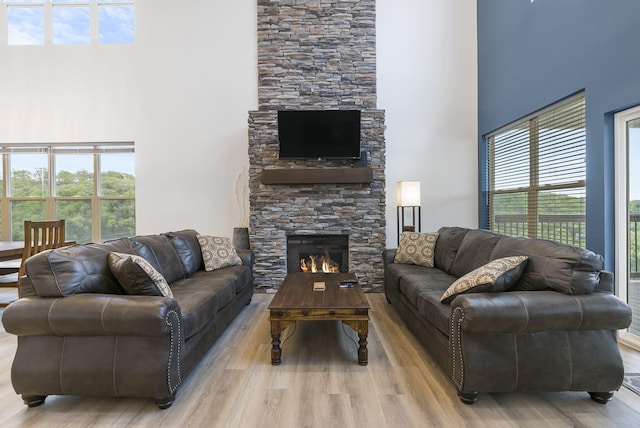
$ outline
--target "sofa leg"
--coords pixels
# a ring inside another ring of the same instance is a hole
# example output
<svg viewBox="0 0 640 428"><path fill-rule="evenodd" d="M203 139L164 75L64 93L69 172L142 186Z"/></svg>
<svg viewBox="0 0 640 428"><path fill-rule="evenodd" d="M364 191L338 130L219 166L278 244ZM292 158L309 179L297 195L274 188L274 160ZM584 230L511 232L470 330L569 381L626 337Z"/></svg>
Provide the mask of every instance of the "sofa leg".
<svg viewBox="0 0 640 428"><path fill-rule="evenodd" d="M598 403L602 404L606 404L612 399L614 392L589 392L591 399Z"/></svg>
<svg viewBox="0 0 640 428"><path fill-rule="evenodd" d="M165 397L158 397L154 398L155 402L159 409L163 410L169 408L173 403L175 399L176 393L174 392L171 396Z"/></svg>
<svg viewBox="0 0 640 428"><path fill-rule="evenodd" d="M29 407L35 407L43 404L44 403L47 396L35 395L31 395L23 394L22 397L24 404L28 406Z"/></svg>
<svg viewBox="0 0 640 428"><path fill-rule="evenodd" d="M478 399L479 393L476 391L467 392L458 390L457 392L458 396L460 399L464 404L468 404L470 405L475 403Z"/></svg>

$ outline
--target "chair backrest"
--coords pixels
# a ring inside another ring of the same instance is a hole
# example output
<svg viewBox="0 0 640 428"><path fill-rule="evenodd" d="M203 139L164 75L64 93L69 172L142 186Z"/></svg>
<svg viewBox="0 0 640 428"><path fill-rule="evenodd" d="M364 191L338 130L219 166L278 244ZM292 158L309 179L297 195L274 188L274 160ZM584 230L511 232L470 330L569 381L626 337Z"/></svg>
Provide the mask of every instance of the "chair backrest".
<svg viewBox="0 0 640 428"><path fill-rule="evenodd" d="M44 221L32 221L26 220L24 223L24 250L19 275L20 277L24 274L23 270L24 262L27 258L40 252L49 249L59 248L65 245L65 219L60 220Z"/></svg>

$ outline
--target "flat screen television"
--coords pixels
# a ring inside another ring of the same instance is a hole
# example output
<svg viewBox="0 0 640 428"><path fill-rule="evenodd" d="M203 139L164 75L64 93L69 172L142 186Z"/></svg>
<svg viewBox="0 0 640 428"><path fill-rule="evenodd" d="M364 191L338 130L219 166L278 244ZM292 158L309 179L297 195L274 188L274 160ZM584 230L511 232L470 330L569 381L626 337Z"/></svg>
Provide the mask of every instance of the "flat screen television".
<svg viewBox="0 0 640 428"><path fill-rule="evenodd" d="M279 159L360 159L360 122L361 112L357 110L283 110L278 112Z"/></svg>

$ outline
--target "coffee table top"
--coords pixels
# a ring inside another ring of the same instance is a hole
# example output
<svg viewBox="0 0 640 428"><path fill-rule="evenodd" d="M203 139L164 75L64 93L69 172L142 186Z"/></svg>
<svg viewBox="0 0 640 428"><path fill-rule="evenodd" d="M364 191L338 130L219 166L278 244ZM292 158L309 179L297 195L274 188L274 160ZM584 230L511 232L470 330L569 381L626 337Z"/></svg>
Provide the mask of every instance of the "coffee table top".
<svg viewBox="0 0 640 428"><path fill-rule="evenodd" d="M345 273L293 273L286 276L269 306L269 310L278 309L339 309L343 308L358 309L369 309L370 307L367 299L359 284L354 284L352 288L339 288L340 281L351 279L357 279L355 274ZM313 291L314 282L325 282L325 291Z"/></svg>

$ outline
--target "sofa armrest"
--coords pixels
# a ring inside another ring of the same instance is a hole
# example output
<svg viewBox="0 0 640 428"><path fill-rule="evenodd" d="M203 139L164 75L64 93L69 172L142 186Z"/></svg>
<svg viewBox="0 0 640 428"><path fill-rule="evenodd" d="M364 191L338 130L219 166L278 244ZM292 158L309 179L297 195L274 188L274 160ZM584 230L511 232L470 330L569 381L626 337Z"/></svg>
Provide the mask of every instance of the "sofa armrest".
<svg viewBox="0 0 640 428"><path fill-rule="evenodd" d="M241 258L243 265L247 266L251 268L252 268L255 261L255 254L252 250L242 249L235 250L240 258Z"/></svg>
<svg viewBox="0 0 640 428"><path fill-rule="evenodd" d="M181 319L180 309L176 301L171 298L152 296L92 294L86 293L57 298L25 297L14 302L5 309L2 319L6 332L19 336L157 336L175 333L175 321L179 324Z"/></svg>
<svg viewBox="0 0 640 428"><path fill-rule="evenodd" d="M615 292L614 277L613 273L608 271L602 270L599 274L599 281L594 291L597 292L614 294Z"/></svg>
<svg viewBox="0 0 640 428"><path fill-rule="evenodd" d="M385 266L386 266L393 263L397 249L385 249L382 254L384 267Z"/></svg>
<svg viewBox="0 0 640 428"><path fill-rule="evenodd" d="M453 336L460 332L491 334L510 333L528 333L552 330L562 331L579 330L615 330L627 328L631 322L631 311L628 305L614 295L603 293L594 293L582 295L569 295L553 291L519 291L515 292L463 294L455 298L451 304L452 321L451 326Z"/></svg>

